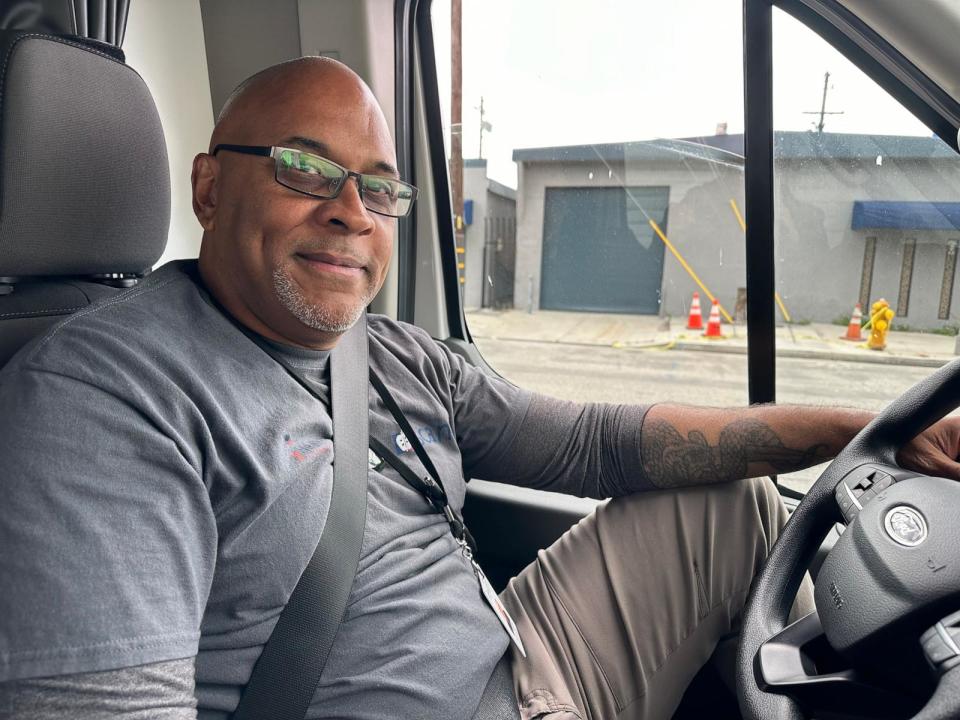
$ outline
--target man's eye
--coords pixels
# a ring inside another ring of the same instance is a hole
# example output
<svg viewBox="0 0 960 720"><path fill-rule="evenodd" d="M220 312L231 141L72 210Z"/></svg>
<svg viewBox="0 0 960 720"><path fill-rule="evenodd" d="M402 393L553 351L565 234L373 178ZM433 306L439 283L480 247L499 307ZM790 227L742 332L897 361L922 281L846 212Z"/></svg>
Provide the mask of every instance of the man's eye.
<svg viewBox="0 0 960 720"><path fill-rule="evenodd" d="M367 178L365 181L365 188L367 192L392 197L396 197L396 190L393 183L386 179L372 178Z"/></svg>
<svg viewBox="0 0 960 720"><path fill-rule="evenodd" d="M306 158L301 157L298 170L307 174L316 175L329 175L332 173L325 173L322 165Z"/></svg>

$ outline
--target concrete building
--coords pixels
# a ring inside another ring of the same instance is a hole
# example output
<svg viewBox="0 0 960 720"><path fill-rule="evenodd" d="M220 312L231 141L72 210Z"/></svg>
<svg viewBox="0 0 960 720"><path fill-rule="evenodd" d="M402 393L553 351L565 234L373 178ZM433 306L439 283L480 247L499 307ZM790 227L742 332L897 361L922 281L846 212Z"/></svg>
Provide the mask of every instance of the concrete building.
<svg viewBox="0 0 960 720"><path fill-rule="evenodd" d="M701 138L514 150L513 159L518 163L517 238L514 305L549 309L685 315L696 283L667 245L671 244L694 272L732 314L745 281L744 235L736 213L743 213L743 135L721 135ZM777 290L795 321L829 321L850 313L854 303L885 297L897 312L897 323L923 329L959 323L960 291L954 282L960 223L960 157L935 138L780 132L775 134Z"/></svg>
<svg viewBox="0 0 960 720"><path fill-rule="evenodd" d="M466 227L464 252L460 254L461 274L465 308L470 309L485 307L511 307L514 299L514 252L516 228L516 191L487 177L487 162L483 159L464 159L464 194Z"/></svg>

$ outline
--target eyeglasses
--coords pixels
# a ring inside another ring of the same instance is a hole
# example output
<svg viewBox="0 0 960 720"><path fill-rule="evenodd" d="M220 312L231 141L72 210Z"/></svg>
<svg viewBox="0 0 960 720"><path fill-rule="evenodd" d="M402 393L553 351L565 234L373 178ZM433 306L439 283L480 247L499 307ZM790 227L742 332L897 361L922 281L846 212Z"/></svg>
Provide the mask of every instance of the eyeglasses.
<svg viewBox="0 0 960 720"><path fill-rule="evenodd" d="M356 178L361 201L365 208L375 213L390 217L402 217L408 215L411 210L418 191L416 187L393 178L354 172L326 158L293 148L226 144L217 144L211 154L215 156L221 150L265 157L275 158L275 178L278 183L292 190L320 199L333 199L339 196L350 177Z"/></svg>

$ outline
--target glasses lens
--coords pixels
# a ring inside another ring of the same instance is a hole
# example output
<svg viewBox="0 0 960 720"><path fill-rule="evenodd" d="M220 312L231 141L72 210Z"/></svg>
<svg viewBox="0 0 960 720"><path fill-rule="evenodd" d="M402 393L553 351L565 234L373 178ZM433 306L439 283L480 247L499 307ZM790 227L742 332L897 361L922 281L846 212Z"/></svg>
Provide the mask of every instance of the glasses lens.
<svg viewBox="0 0 960 720"><path fill-rule="evenodd" d="M284 149L278 154L277 178L281 183L299 191L320 197L335 197L347 174L338 166L327 160L318 156L289 149Z"/></svg>
<svg viewBox="0 0 960 720"><path fill-rule="evenodd" d="M412 186L389 178L365 175L361 175L361 180L363 191L363 203L369 209L378 213L395 217L402 217L408 213L413 201L415 192Z"/></svg>

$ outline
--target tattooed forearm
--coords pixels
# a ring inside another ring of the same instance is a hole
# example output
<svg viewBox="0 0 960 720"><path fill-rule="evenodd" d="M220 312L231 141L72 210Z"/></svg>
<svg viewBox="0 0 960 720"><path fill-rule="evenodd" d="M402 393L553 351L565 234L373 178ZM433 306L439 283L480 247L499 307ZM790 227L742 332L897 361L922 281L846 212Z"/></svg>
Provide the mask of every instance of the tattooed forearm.
<svg viewBox="0 0 960 720"><path fill-rule="evenodd" d="M789 448L767 424L751 419L732 422L721 430L717 445L709 445L703 432L691 429L685 439L671 423L658 419L645 423L641 438L641 455L645 472L650 482L661 488L685 486L703 483L724 481L747 477L749 466L753 465L754 473L789 472L814 464L830 457L826 444L816 444L804 449Z"/></svg>

